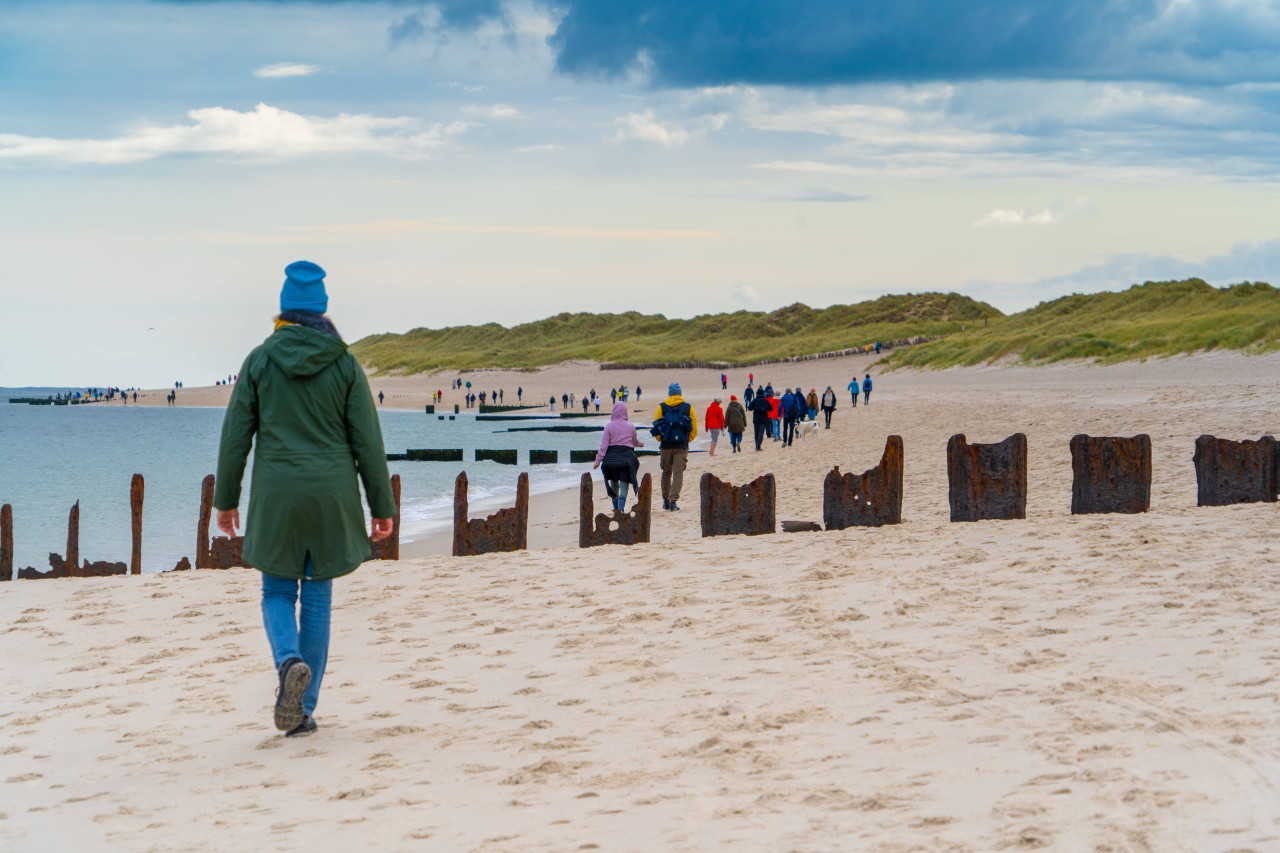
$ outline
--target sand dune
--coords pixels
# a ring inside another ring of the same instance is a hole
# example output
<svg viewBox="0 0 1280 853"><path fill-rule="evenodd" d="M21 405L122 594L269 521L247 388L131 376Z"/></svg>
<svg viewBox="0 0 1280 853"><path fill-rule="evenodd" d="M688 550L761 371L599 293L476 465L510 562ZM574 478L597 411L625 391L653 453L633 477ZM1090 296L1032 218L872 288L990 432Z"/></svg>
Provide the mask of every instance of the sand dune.
<svg viewBox="0 0 1280 853"><path fill-rule="evenodd" d="M536 504L530 552L459 559L431 554L441 537L416 544L427 557L364 567L336 588L333 650L314 737L284 740L270 726L274 681L257 609L257 575L250 570L4 584L0 671L7 701L0 711L0 848L238 849L651 850L1280 850L1280 588L1272 504L1196 509L1192 443L1201 431L1240 438L1277 431L1276 357L1210 356L1112 368L1003 368L883 376L869 408L837 411L837 427L786 450L693 456L682 513L656 513L652 545L577 550L574 495L558 494ZM821 477L833 463L855 473L876 464L888 433L905 436L905 524L884 529L700 540L697 531L697 474L706 469L737 483L769 470L779 478L779 518L821 518ZM955 431L988 442L1022 429L1030 439L1028 520L954 525L947 521L945 441ZM1151 513L1137 516L1069 516L1071 434L1151 434L1155 467ZM691 397L711 392L694 376Z"/></svg>

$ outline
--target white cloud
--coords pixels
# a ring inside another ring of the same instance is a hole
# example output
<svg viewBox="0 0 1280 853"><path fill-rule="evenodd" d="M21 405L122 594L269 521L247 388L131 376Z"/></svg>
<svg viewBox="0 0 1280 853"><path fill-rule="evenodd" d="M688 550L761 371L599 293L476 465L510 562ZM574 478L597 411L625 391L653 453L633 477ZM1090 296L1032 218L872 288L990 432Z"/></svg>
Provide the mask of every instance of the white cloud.
<svg viewBox="0 0 1280 853"><path fill-rule="evenodd" d="M647 110L642 113L630 113L615 120L619 127L617 134L618 139L633 139L656 143L668 148L681 147L689 141L690 133L681 126L673 124L665 124L656 120L652 110Z"/></svg>
<svg viewBox="0 0 1280 853"><path fill-rule="evenodd" d="M63 139L0 134L0 160L22 158L54 160L77 163L116 164L138 162L175 154L232 155L241 157L273 160L317 154L368 152L408 157L423 156L467 130L467 123L436 124L418 131L416 119L341 113L333 117L306 116L259 103L254 110L243 112L216 106L188 111L189 124L143 127L110 139Z"/></svg>
<svg viewBox="0 0 1280 853"><path fill-rule="evenodd" d="M748 282L743 282L733 286L731 293L732 300L747 306L757 306L760 302L760 298L756 289Z"/></svg>
<svg viewBox="0 0 1280 853"><path fill-rule="evenodd" d="M308 76L316 73L321 70L320 66L297 63L278 63L257 68L252 74L257 78L278 78Z"/></svg>
<svg viewBox="0 0 1280 853"><path fill-rule="evenodd" d="M515 108L506 104L495 104L491 105L466 105L461 108L464 113L492 119L509 119L522 117L521 113Z"/></svg>
<svg viewBox="0 0 1280 853"><path fill-rule="evenodd" d="M995 208L986 215L972 224L976 227L1036 225L1050 225L1057 221L1058 215L1052 210L1047 208L1038 212L1032 212L1025 209L1011 209Z"/></svg>
<svg viewBox="0 0 1280 853"><path fill-rule="evenodd" d="M528 153L543 152L563 150L563 146L556 144L535 144L533 145L522 146L512 149L516 153Z"/></svg>

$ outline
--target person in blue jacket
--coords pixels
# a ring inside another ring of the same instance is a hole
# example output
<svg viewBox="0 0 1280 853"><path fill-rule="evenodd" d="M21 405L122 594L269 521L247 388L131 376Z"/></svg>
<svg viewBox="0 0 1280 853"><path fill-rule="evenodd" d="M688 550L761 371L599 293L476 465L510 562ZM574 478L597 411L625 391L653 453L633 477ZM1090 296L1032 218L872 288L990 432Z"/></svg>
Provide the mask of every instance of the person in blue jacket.
<svg viewBox="0 0 1280 853"><path fill-rule="evenodd" d="M744 392L745 407L748 411L751 409L752 401L755 395L753 387L749 383Z"/></svg>
<svg viewBox="0 0 1280 853"><path fill-rule="evenodd" d="M862 384L862 388L864 395L864 404L869 405L869 398L872 391L873 384L870 375L866 374ZM856 390L855 392L855 399L856 397Z"/></svg>
<svg viewBox="0 0 1280 853"><path fill-rule="evenodd" d="M787 388L780 400L779 406L782 417L783 425L782 442L784 447L791 446L794 436L799 408L797 404L797 398L790 388Z"/></svg>
<svg viewBox="0 0 1280 853"><path fill-rule="evenodd" d="M852 405L855 409L857 407L859 390L859 383L855 375L847 387L851 394Z"/></svg>

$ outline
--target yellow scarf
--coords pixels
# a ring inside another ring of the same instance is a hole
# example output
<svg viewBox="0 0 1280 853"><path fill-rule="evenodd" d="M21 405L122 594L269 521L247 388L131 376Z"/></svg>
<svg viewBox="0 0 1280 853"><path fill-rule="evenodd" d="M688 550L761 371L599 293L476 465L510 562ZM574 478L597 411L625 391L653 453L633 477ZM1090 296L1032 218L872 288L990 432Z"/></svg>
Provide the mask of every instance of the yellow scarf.
<svg viewBox="0 0 1280 853"><path fill-rule="evenodd" d="M285 326L294 325L296 324L279 318L276 318L274 322L274 327L273 331L278 330Z"/></svg>

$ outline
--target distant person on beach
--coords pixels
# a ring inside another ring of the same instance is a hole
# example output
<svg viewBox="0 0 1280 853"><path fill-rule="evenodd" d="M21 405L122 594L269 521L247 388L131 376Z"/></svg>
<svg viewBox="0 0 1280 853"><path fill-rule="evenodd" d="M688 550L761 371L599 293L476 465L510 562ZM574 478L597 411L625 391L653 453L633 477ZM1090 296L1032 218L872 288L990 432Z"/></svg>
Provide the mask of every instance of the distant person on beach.
<svg viewBox="0 0 1280 853"><path fill-rule="evenodd" d="M614 404L618 403L618 394L617 389L611 388L610 393L611 399Z"/></svg>
<svg viewBox="0 0 1280 853"><path fill-rule="evenodd" d="M672 382L668 388L668 397L660 403L655 411L652 432L655 437L660 439L661 490L663 499L663 510L678 511L678 504L687 460L689 443L697 437L697 418L692 406L683 399L679 382Z"/></svg>
<svg viewBox="0 0 1280 853"><path fill-rule="evenodd" d="M811 388L809 393L806 398L806 404L808 415L810 421L816 422L819 405L819 400L816 392L816 388Z"/></svg>
<svg viewBox="0 0 1280 853"><path fill-rule="evenodd" d="M793 444L797 423L801 405L800 401L799 388L793 393L792 389L788 388L780 399L779 406L783 424L782 445L787 448Z"/></svg>
<svg viewBox="0 0 1280 853"><path fill-rule="evenodd" d="M549 403L550 409L553 413L555 410L555 405L556 399L554 395L549 396Z"/></svg>
<svg viewBox="0 0 1280 853"><path fill-rule="evenodd" d="M872 391L873 384L869 372L865 377L862 384L862 388L864 395L864 405L869 405L869 398Z"/></svg>
<svg viewBox="0 0 1280 853"><path fill-rule="evenodd" d="M720 377L721 382L722 386L722 390L727 390L727 375L723 372Z"/></svg>
<svg viewBox="0 0 1280 853"><path fill-rule="evenodd" d="M836 407L836 395L831 386L828 384L821 398L821 407L824 414L825 422L825 428L830 429L831 418L832 414Z"/></svg>
<svg viewBox="0 0 1280 853"><path fill-rule="evenodd" d="M568 411L570 404L570 400L569 395L563 393L561 397L562 405L562 411Z"/></svg>
<svg viewBox="0 0 1280 853"><path fill-rule="evenodd" d="M568 405L566 410L576 407L576 396L574 393L570 393L568 399Z"/></svg>
<svg viewBox="0 0 1280 853"><path fill-rule="evenodd" d="M644 446L629 418L626 403L618 402L614 406L610 422L605 426L600 445L592 468L601 468L607 491L615 511L625 511L628 484L638 492L637 478L639 462L634 449Z"/></svg>
<svg viewBox="0 0 1280 853"><path fill-rule="evenodd" d="M878 356L881 352L881 342L876 340L875 347L875 352Z"/></svg>
<svg viewBox="0 0 1280 853"><path fill-rule="evenodd" d="M763 439L770 426L769 412L771 407L768 399L762 392L756 395L747 407L752 413L755 448L757 452L761 451Z"/></svg>
<svg viewBox="0 0 1280 853"><path fill-rule="evenodd" d="M858 403L859 389L859 383L855 375L847 387L851 394L852 403L852 407L856 408Z"/></svg>
<svg viewBox="0 0 1280 853"><path fill-rule="evenodd" d="M636 391L636 397L638 403L641 398L642 388L637 384Z"/></svg>
<svg viewBox="0 0 1280 853"><path fill-rule="evenodd" d="M588 414L588 410L590 402L589 398L584 395L581 399L581 403L584 414Z"/></svg>
<svg viewBox="0 0 1280 853"><path fill-rule="evenodd" d="M716 397L708 407L704 416L704 423L710 438L709 457L714 457L720 434L725 428L725 418L721 403L721 398Z"/></svg>
<svg viewBox="0 0 1280 853"><path fill-rule="evenodd" d="M523 391L522 386L518 386L517 391L517 397L518 403L522 401L522 395Z"/></svg>
<svg viewBox="0 0 1280 853"><path fill-rule="evenodd" d="M748 385L744 391L744 400L746 409L750 409L755 393L752 386Z"/></svg>
<svg viewBox="0 0 1280 853"><path fill-rule="evenodd" d="M780 399L770 391L766 392L765 396L769 406L769 416L771 437L773 441L779 441L781 436L781 422Z"/></svg>
<svg viewBox="0 0 1280 853"><path fill-rule="evenodd" d="M381 406L384 400L384 395L382 391L380 390L378 394L378 401L380 406Z"/></svg>
<svg viewBox="0 0 1280 853"><path fill-rule="evenodd" d="M328 656L332 579L353 572L370 554L357 476L370 503L372 540L377 541L391 535L395 508L379 422L365 374L325 314L328 305L323 268L303 260L287 266L274 332L246 358L242 369L247 381L237 384L228 403L221 434L214 499L219 530L234 537L240 525L241 484L248 454L253 448L254 464L243 556L262 573L261 613L279 679L273 723L288 736L309 734L317 729L314 714Z"/></svg>
<svg viewBox="0 0 1280 853"><path fill-rule="evenodd" d="M746 411L735 395L731 395L729 403L725 411L725 427L729 435L731 447L731 452L736 453L741 452L741 443L747 422Z"/></svg>
<svg viewBox="0 0 1280 853"><path fill-rule="evenodd" d="M595 412L599 413L601 404L601 399L598 394L593 391L592 394L592 401L594 406Z"/></svg>

